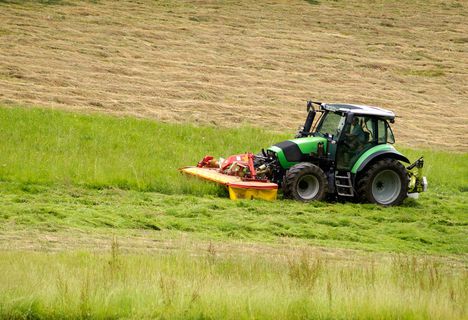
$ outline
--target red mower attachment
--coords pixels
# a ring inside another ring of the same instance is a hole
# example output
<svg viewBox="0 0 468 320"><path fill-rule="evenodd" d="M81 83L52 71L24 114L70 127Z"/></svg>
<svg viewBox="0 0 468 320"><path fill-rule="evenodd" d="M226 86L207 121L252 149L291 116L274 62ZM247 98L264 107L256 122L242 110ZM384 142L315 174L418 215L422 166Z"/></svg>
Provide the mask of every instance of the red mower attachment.
<svg viewBox="0 0 468 320"><path fill-rule="evenodd" d="M224 185L229 188L230 199L253 199L276 200L278 185L267 180L258 179L254 165L254 154L249 153L230 156L226 159L215 160L213 156L206 156L198 163L196 167L186 167L179 169L181 172L192 175Z"/></svg>

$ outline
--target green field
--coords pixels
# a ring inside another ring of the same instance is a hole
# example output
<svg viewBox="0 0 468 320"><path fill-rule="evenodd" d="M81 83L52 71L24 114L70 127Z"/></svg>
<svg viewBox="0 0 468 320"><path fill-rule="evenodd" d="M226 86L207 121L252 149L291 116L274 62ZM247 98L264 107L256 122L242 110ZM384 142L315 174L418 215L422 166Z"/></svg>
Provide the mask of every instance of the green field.
<svg viewBox="0 0 468 320"><path fill-rule="evenodd" d="M126 117L120 118L102 115L86 115L52 110L0 107L0 233L0 318L187 318L206 319L229 318L424 318L462 318L466 316L467 281L466 260L468 251L467 226L468 154L432 150L410 150L399 148L413 160L420 155L425 155L429 190L417 200L408 199L401 207L384 208L369 204L339 203L299 203L292 201L229 201L224 189L180 174L176 168L194 164L206 154L224 156L235 153L258 150L289 137L248 127L231 130L185 124L168 124ZM121 250L111 241L116 236ZM153 250L169 247L174 250Z"/></svg>
<svg viewBox="0 0 468 320"><path fill-rule="evenodd" d="M467 28L468 2L460 0L157 0L0 0L0 320L77 319L367 319L468 319L468 124L466 80L468 76ZM406 199L400 207L387 207L349 202L301 203L283 199L280 192L278 201L231 201L223 187L182 175L177 168L196 164L205 155L220 157L260 150L293 136L306 117L305 100L373 105L392 110L398 116L392 127L397 141L396 148L413 162L423 154L429 190L417 199Z"/></svg>
<svg viewBox="0 0 468 320"><path fill-rule="evenodd" d="M177 169L185 165L194 165L206 154L223 156L246 151L257 151L287 137L249 128L221 130L210 127L156 123L152 121L96 115L92 116L38 109L4 108L0 110L0 137L3 142L0 147L0 176L4 200L0 205L1 210L0 221L20 226L54 230L58 228L89 228L102 227L126 229L148 228L191 232L214 237L274 241L281 237L305 239L311 243L335 246L391 251L413 251L448 253L466 253L468 249L465 235L467 203L466 198L468 169L466 165L468 154L434 151L404 150L413 160L422 153L426 158L426 171L431 187L417 202L409 198L401 207L385 208L369 204L320 203L304 204L291 201L279 201L272 203L261 201L228 201L225 189L221 187L181 175Z"/></svg>
<svg viewBox="0 0 468 320"><path fill-rule="evenodd" d="M403 256L396 256L391 259L362 260L355 257L344 261L304 251L296 255L263 256L241 255L218 256L214 247L199 255L194 255L192 251L155 255L147 254L120 254L116 242L108 254L93 254L85 252L70 252L55 254L24 252L0 253L0 318L5 319L115 319L122 318L145 319L149 318L166 319L376 319L439 319L462 318L466 315L466 286L468 279L465 271L452 265L445 265L433 258L410 258Z"/></svg>

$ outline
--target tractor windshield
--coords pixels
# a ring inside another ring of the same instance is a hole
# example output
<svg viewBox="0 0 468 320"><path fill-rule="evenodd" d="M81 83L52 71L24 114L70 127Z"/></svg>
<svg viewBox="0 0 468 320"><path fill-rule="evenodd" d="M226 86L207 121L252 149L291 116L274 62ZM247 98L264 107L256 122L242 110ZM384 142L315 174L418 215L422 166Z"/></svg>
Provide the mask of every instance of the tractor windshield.
<svg viewBox="0 0 468 320"><path fill-rule="evenodd" d="M345 117L338 113L330 112L326 112L323 116L317 128L316 133L317 133L322 136L329 134L335 137L339 135L340 130L345 120Z"/></svg>

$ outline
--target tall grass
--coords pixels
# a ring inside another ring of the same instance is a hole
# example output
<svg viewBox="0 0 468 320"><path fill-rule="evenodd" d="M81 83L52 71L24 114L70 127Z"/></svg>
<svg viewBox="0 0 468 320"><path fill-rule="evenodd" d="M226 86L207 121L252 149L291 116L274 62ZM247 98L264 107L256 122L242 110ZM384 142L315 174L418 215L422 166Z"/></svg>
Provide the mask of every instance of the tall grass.
<svg viewBox="0 0 468 320"><path fill-rule="evenodd" d="M340 260L308 251L295 255L263 256L249 255L218 255L215 248L207 249L207 253L197 256L183 251L157 255L123 254L114 243L109 254L98 254L89 252L49 253L28 253L0 252L0 317L4 319L52 319L75 318L111 319L115 318L210 319L394 319L462 319L466 316L467 280L466 270L459 268L449 268L433 258L394 257L381 260Z"/></svg>
<svg viewBox="0 0 468 320"><path fill-rule="evenodd" d="M99 115L92 116L47 110L14 108L0 108L0 179L34 183L58 183L83 185L95 188L112 187L169 193L216 194L220 190L211 184L204 183L181 176L177 169L187 165L194 165L205 155L224 156L251 150L255 152L281 138L280 135L248 127L240 129L222 129L206 126L202 127L186 124L175 125L127 117L121 118Z"/></svg>

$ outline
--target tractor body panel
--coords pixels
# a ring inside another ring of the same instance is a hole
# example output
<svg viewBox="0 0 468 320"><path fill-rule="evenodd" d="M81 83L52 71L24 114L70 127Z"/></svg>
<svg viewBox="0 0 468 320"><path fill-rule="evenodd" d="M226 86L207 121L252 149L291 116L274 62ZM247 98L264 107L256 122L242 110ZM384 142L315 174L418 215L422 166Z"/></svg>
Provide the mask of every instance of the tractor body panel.
<svg viewBox="0 0 468 320"><path fill-rule="evenodd" d="M266 149L275 153L282 168L287 169L298 163L303 162L309 160L312 154L317 153L319 143L323 144L324 149L326 151L327 139L320 137L306 137L290 140L286 140Z"/></svg>

